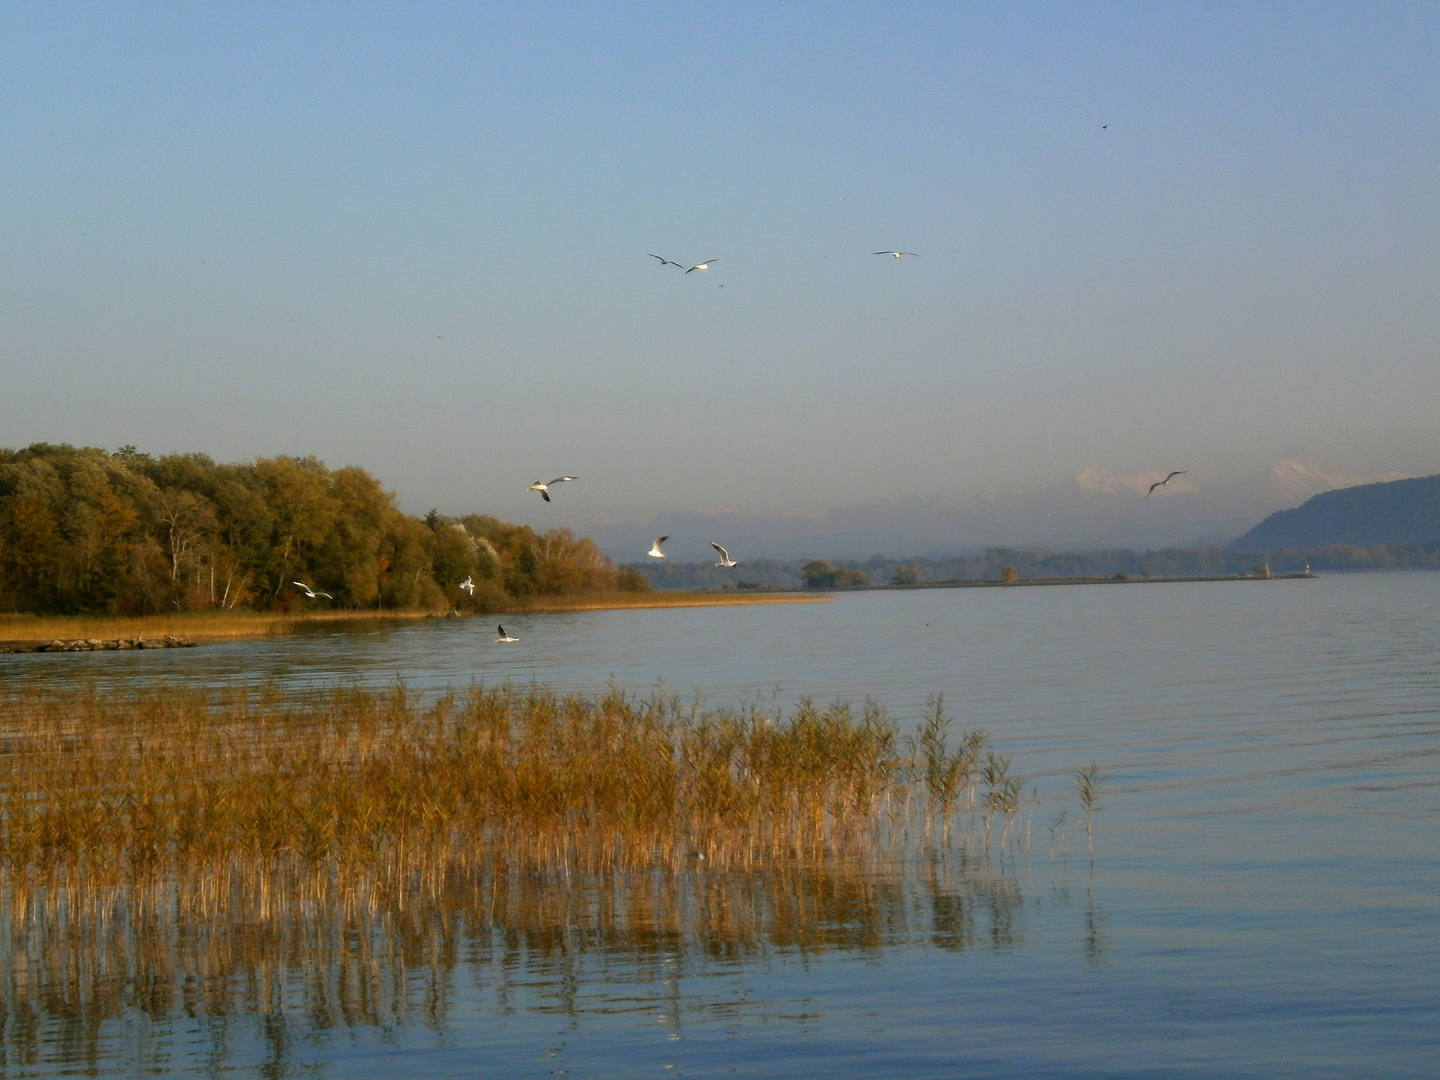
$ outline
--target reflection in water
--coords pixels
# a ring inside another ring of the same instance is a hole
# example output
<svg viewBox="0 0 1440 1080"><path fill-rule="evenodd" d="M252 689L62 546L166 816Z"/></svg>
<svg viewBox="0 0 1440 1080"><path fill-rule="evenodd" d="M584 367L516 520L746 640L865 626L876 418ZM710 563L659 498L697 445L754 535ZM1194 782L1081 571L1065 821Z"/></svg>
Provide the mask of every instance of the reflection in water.
<svg viewBox="0 0 1440 1080"><path fill-rule="evenodd" d="M1092 858L1089 865L1086 893L1085 920L1086 931L1085 944L1085 954L1088 961L1093 964L1099 964L1104 958L1107 947L1103 926L1104 922L1104 914L1097 906L1094 894L1094 863Z"/></svg>
<svg viewBox="0 0 1440 1080"><path fill-rule="evenodd" d="M647 1009L673 1029L684 1013L711 1006L703 996L682 992L682 979L708 971L743 968L783 954L812 959L834 951L878 955L887 949L928 944L946 950L1010 950L1022 944L1023 894L1014 858L1000 864L957 843L942 849L869 844L779 857L748 852L684 857L643 870L601 865L567 844L497 841L484 852L453 849L392 858L370 870L286 859L201 868L120 881L63 872L3 881L3 1050L6 1067L114 1066L119 1046L135 1068L183 1071L224 1068L233 1039L260 1043L275 1068L329 1030L422 1024L442 1031L458 1001L497 1012L581 1014ZM177 1022L205 1032L207 1063L178 1061L143 1031Z"/></svg>

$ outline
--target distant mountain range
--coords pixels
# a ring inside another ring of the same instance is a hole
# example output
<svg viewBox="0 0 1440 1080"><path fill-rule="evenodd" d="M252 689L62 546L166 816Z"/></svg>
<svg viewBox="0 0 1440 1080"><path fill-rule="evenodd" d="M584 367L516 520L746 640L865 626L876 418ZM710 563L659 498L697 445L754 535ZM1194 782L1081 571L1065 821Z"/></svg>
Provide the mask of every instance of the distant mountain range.
<svg viewBox="0 0 1440 1080"><path fill-rule="evenodd" d="M1227 547L1230 551L1257 552L1315 548L1328 545L1408 545L1440 542L1440 475L1347 487L1317 494L1298 507L1274 512Z"/></svg>
<svg viewBox="0 0 1440 1080"><path fill-rule="evenodd" d="M912 498L890 504L843 507L818 516L766 516L728 511L679 511L644 522L585 523L584 530L615 560L627 563L642 555L657 535L670 534L666 549L676 561L714 559L707 543L718 540L740 560L814 558L864 560L878 554L897 560L930 555L944 557L1002 546L1066 551L1122 548L1138 550L1222 545L1250 529L1261 518L1322 492L1380 480L1398 480L1401 474L1363 476L1328 472L1304 457L1290 457L1263 472L1222 483L1209 482L1203 470L1193 467L1147 499L1145 493L1166 471L1149 470L1132 475L1118 475L1091 464L1067 484L1014 495L987 493L959 503Z"/></svg>

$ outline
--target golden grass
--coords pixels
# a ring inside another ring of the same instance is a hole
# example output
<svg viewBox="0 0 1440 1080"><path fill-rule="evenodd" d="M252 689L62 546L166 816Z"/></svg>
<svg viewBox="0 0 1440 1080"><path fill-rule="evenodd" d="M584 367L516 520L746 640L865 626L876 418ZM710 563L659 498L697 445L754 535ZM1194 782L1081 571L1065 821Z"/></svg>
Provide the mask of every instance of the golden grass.
<svg viewBox="0 0 1440 1080"><path fill-rule="evenodd" d="M26 642L96 638L106 640L177 636L199 641L266 637L286 633L306 624L361 619L423 617L427 613L363 612L322 611L297 614L254 612L200 612L137 616L70 616L0 615L0 641Z"/></svg>
<svg viewBox="0 0 1440 1080"><path fill-rule="evenodd" d="M480 842L495 829L598 831L615 836L638 864L668 852L823 844L838 832L871 824L891 804L902 765L894 726L872 705L857 716L842 704L823 710L804 703L789 715L683 709L675 698L637 699L616 691L594 700L531 688L478 688L423 704L399 687L386 692L334 688L295 703L241 690L212 695L169 687L127 692L26 687L1 697L5 769L0 782L0 865L17 870L68 864L123 870L295 853L310 859L366 862L396 849L427 848L463 835Z"/></svg>
<svg viewBox="0 0 1440 1080"><path fill-rule="evenodd" d="M438 613L424 610L399 611L347 610L330 609L292 613L262 612L193 612L128 617L116 616L42 616L22 614L0 614L0 642L34 642L93 638L107 640L176 636L201 641L259 638L286 634L309 625L357 621L422 619ZM485 616L518 612L555 612L614 609L719 606L827 601L829 596L808 594L669 592L652 591L643 593L611 592L570 596L520 598Z"/></svg>

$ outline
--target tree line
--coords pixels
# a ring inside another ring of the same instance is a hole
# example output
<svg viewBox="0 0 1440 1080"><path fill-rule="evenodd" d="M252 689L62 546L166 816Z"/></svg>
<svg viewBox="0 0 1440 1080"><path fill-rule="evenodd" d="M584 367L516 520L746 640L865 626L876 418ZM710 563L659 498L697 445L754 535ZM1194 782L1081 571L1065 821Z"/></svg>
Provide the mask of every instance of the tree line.
<svg viewBox="0 0 1440 1080"><path fill-rule="evenodd" d="M314 457L274 457L236 464L217 463L203 453L151 456L128 446L116 451L39 443L20 450L0 449L0 612L141 614L185 610L290 610L304 600L291 582L301 580L334 597L324 604L357 609L457 608L488 611L522 597L649 587L633 570L617 569L592 541L562 529L540 533L484 515L405 515L376 479L357 466L331 470ZM467 576L474 582L473 596L458 589Z"/></svg>

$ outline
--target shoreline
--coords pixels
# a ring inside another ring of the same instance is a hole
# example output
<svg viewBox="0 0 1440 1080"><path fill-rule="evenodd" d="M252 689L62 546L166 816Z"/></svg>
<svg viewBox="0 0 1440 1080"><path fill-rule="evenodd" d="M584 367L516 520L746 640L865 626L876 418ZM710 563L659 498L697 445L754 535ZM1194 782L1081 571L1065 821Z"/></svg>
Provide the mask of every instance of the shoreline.
<svg viewBox="0 0 1440 1080"><path fill-rule="evenodd" d="M838 592L853 591L897 591L923 589L966 588L1006 588L1036 586L1079 585L1123 585L1206 582L1257 582L1283 580L1312 579L1320 576L1313 572L1285 572L1266 575L1228 575L1121 577L1060 577L1019 579L1008 582L992 579L968 580L953 580L904 584L881 584L834 590Z"/></svg>
<svg viewBox="0 0 1440 1080"><path fill-rule="evenodd" d="M594 610L648 609L758 604L827 602L829 594L805 592L658 592L596 594L565 597L533 597L489 612L381 611L328 610L299 613L249 612L130 616L48 616L0 615L0 654L47 652L101 651L169 647L158 643L183 640L187 646L227 640L253 640L293 633L308 627L350 622L405 621L453 617L466 618L504 616L534 612L574 612Z"/></svg>
<svg viewBox="0 0 1440 1080"><path fill-rule="evenodd" d="M1317 578L1314 572L1286 572L1266 576L1244 575L1024 578L1009 582L991 579L938 581L903 584L888 583L836 589L685 590L595 594L564 597L534 597L487 612L385 611L328 610L298 613L245 612L134 616L44 616L0 615L0 654L101 651L185 647L226 640L252 640L295 633L307 627L338 623L508 616L529 613L559 613L606 610L716 607L792 603L824 603L837 594L876 591L1215 582L1253 582Z"/></svg>

